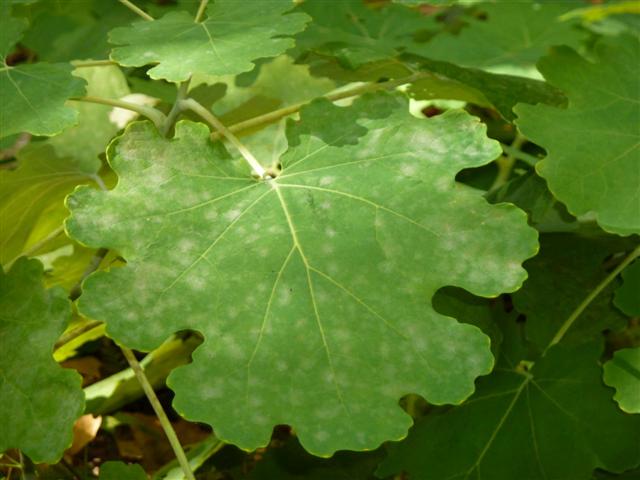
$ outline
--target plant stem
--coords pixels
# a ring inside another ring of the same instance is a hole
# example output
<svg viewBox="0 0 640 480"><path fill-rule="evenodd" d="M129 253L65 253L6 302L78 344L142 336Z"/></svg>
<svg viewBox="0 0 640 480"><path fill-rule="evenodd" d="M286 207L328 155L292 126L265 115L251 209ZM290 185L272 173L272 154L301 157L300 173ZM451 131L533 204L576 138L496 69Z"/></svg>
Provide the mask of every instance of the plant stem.
<svg viewBox="0 0 640 480"><path fill-rule="evenodd" d="M506 154L512 156L516 159L521 160L529 165L529 166L533 167L542 159L530 154L514 148L510 145L508 145L501 143L502 150Z"/></svg>
<svg viewBox="0 0 640 480"><path fill-rule="evenodd" d="M336 101L364 94L381 90L388 90L408 83L412 83L423 78L430 76L431 74L427 72L418 72L418 73L399 79L377 83L369 83L346 90L318 97L332 101ZM233 133L274 122L284 117L298 112L306 105L316 98L307 101L294 104L232 125L228 129ZM212 136L213 140L219 138L216 131Z"/></svg>
<svg viewBox="0 0 640 480"><path fill-rule="evenodd" d="M640 244L606 277L600 282L576 308L565 321L545 349L543 354L552 346L560 342L563 337L580 315L587 307L618 275L623 270L633 261L640 256Z"/></svg>
<svg viewBox="0 0 640 480"><path fill-rule="evenodd" d="M184 451L170 422L160 402L139 363L131 350L125 346L121 346L122 351L133 371L138 381L141 385L152 407L155 412L166 435L180 465L187 480L195 480L195 478Z"/></svg>
<svg viewBox="0 0 640 480"><path fill-rule="evenodd" d="M246 161L260 178L264 178L266 172L253 155L226 126L223 125L217 117L206 108L193 99L189 98L180 102L183 108L191 110L213 126L217 130L236 147Z"/></svg>
<svg viewBox="0 0 640 480"><path fill-rule="evenodd" d="M102 321L91 320L72 330L67 333L63 334L55 344L54 347L54 352L81 335L102 325Z"/></svg>
<svg viewBox="0 0 640 480"><path fill-rule="evenodd" d="M508 181L516 161L515 151L520 151L521 146L526 142L526 138L519 133L517 133L515 138L510 146L510 153L508 153L506 157L500 156L496 161L498 168L498 173L494 181L489 190L489 192L493 192L502 186Z"/></svg>
<svg viewBox="0 0 640 480"><path fill-rule="evenodd" d="M166 118L164 114L155 108L124 101L113 99L108 99L91 96L87 96L83 97L73 97L69 100L100 104L121 108L133 111L147 118L153 122L158 130L161 130Z"/></svg>
<svg viewBox="0 0 640 480"><path fill-rule="evenodd" d="M145 20L152 21L155 19L150 15L138 7L129 0L119 0L120 2L121 3L138 15L145 19Z"/></svg>
<svg viewBox="0 0 640 480"><path fill-rule="evenodd" d="M199 23L200 22L205 11L206 7L208 3L208 0L200 0L200 4L197 13L195 17L195 23Z"/></svg>
<svg viewBox="0 0 640 480"><path fill-rule="evenodd" d="M54 239L65 231L62 225L53 230L46 236L34 244L26 250L22 252L12 259L5 265L5 269L8 271L11 267L20 257L25 256L29 256L40 249L43 246L50 241Z"/></svg>
<svg viewBox="0 0 640 480"><path fill-rule="evenodd" d="M79 60L71 61L72 66L77 68L90 67L105 66L109 66L118 65L117 62L107 59L105 60L89 60L85 61Z"/></svg>
<svg viewBox="0 0 640 480"><path fill-rule="evenodd" d="M166 137L174 124L178 116L183 110L182 104L182 100L186 98L188 91L190 80L190 78L180 84L177 92L176 99L170 111L165 120L161 130L162 135Z"/></svg>

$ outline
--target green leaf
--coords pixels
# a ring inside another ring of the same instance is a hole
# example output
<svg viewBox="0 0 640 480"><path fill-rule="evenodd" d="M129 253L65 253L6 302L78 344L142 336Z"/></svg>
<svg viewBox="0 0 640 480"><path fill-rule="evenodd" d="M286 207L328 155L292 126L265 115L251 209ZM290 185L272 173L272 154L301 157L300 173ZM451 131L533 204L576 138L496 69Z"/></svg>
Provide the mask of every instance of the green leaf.
<svg viewBox="0 0 640 480"><path fill-rule="evenodd" d="M44 63L12 66L7 63L7 58L15 44L21 37L26 24L22 19L15 19L4 13L0 20L0 29L3 33L0 43L0 58L2 62L0 69L0 104L3 110L0 120L0 138L23 132L47 136L54 135L76 122L77 114L74 110L64 105L66 99L84 94L84 82L80 79L71 76L72 66L63 64L48 64Z"/></svg>
<svg viewBox="0 0 640 480"><path fill-rule="evenodd" d="M631 317L640 316L640 261L635 261L622 272L623 285L616 290L614 299L614 303L622 312Z"/></svg>
<svg viewBox="0 0 640 480"><path fill-rule="evenodd" d="M100 467L100 471L99 480L147 480L148 478L142 467L138 464L128 464L118 461L110 461L103 463Z"/></svg>
<svg viewBox="0 0 640 480"><path fill-rule="evenodd" d="M617 350L612 359L605 363L603 381L608 385L616 389L616 393L614 398L622 410L628 413L640 413L640 347Z"/></svg>
<svg viewBox="0 0 640 480"><path fill-rule="evenodd" d="M565 204L575 217L594 211L599 225L606 231L623 235L640 232L640 191L638 187L638 165L640 161L640 136L638 128L640 121L640 91L637 86L640 64L640 41L631 37L622 37L615 39L605 39L596 46L597 63L589 62L570 49L563 47L557 48L539 63L540 70L551 84L562 89L570 100L568 108L560 109L545 105L518 105L515 110L518 117L516 123L524 135L547 150L548 156L536 165L537 172L546 179L552 193Z"/></svg>
<svg viewBox="0 0 640 480"><path fill-rule="evenodd" d="M51 357L53 345L64 329L70 315L70 305L64 292L60 289L44 290L42 283L42 266L39 261L20 259L7 274L0 270L0 356L0 397L2 401L0 412L0 453L10 448L19 448L35 462L55 463L71 443L73 423L83 410L84 396L81 389L81 377L76 372L61 368Z"/></svg>
<svg viewBox="0 0 640 480"><path fill-rule="evenodd" d="M45 143L32 143L18 154L18 168L14 170L0 170L0 238L0 264L6 265L24 253L35 254L50 251L51 245L44 243L61 225L68 212L64 206L63 200L77 185L90 183L94 177L89 175L72 158L56 156L52 146Z"/></svg>
<svg viewBox="0 0 640 480"><path fill-rule="evenodd" d="M117 28L110 33L109 41L116 46L112 51L111 58L124 66L141 66L153 63L158 64L148 71L149 77L176 82L187 80L192 74L199 73L210 75L233 75L253 69L255 59L277 56L293 46L293 39L285 37L301 31L309 20L309 16L299 13L284 14L294 6L289 0L266 0L259 2L239 2L235 0L216 0L207 7L207 18L199 23L194 23L193 16L185 12L171 12L154 22L140 21L129 27Z"/></svg>
<svg viewBox="0 0 640 480"><path fill-rule="evenodd" d="M489 377L480 379L477 385L477 393L461 406L430 414L412 430L407 440L393 448L378 473L385 476L405 470L413 478L428 480L475 478L489 478L493 480L538 479L587 480L595 468L603 468L617 472L633 467L640 461L640 418L631 418L619 411L611 401L609 389L602 385L598 360L602 350L601 341L573 346L557 345L535 364L530 373L507 361Z"/></svg>
<svg viewBox="0 0 640 480"><path fill-rule="evenodd" d="M634 241L621 239L615 237L593 238L565 233L553 233L540 236L541 249L539 254L525 263L529 276L522 289L512 295L515 308L527 317L526 329L528 338L539 350L543 350L549 343L560 326L571 313L584 299L608 274L604 262L607 257L634 247ZM621 330L626 324L628 319L612 306L612 296L616 285L610 284L603 292L599 294L577 320L565 337L565 341L582 341L586 338L599 336L604 329Z"/></svg>
<svg viewBox="0 0 640 480"><path fill-rule="evenodd" d="M471 18L468 25L457 34L445 32L439 34L419 49L409 48L411 52L436 60L451 62L462 66L489 69L503 73L514 72L513 67L524 73L528 68L532 68L540 57L546 53L549 47L559 45L578 47L584 35L576 26L577 21L562 21L558 17L574 4L565 2L514 2L486 3L476 7L484 13L484 18Z"/></svg>
<svg viewBox="0 0 640 480"><path fill-rule="evenodd" d="M109 120L109 113L112 107L82 102L72 102L70 106L78 111L78 125L66 130L61 134L49 140L49 144L53 145L58 155L72 157L76 160L80 168L90 174L97 172L101 165L98 155L104 152L109 141L119 130L117 126ZM118 67L112 66L102 66L98 67L86 67L77 69L73 72L76 77L83 78L87 83L87 95L104 98L120 99L130 93L125 77Z"/></svg>
<svg viewBox="0 0 640 480"><path fill-rule="evenodd" d="M304 108L301 123L288 127L289 149L281 159L283 171L275 180L254 181L247 166L228 161L219 148L208 141L208 130L201 124L179 122L174 140L163 139L148 123L133 123L109 152L110 163L120 180L111 192L76 191L68 200L72 213L66 227L81 243L114 247L127 259L127 266L88 278L79 309L91 318L108 320L109 335L133 348L149 351L176 330L197 329L206 341L194 354L194 363L171 374L169 384L176 392L175 408L188 418L215 425L217 436L248 450L268 444L273 424L293 424L305 449L326 456L338 449L368 450L385 440L403 438L412 420L396 404L402 395L415 391L433 404L458 403L471 393L473 378L488 371L492 363L487 337L475 328L434 312L429 299L443 285L457 285L477 295L492 296L519 288L526 275L520 264L537 250L536 232L526 225L524 213L509 204L490 206L474 189L454 183L459 170L488 163L501 152L497 143L488 139L480 122L459 110L430 119L418 119L408 114L406 102L389 96L364 97L346 111L323 100ZM385 119L346 114L350 109L388 112Z"/></svg>
<svg viewBox="0 0 640 480"><path fill-rule="evenodd" d="M327 3L322 0L308 0L301 5L300 9L310 15L313 20L307 29L296 36L296 46L303 52L313 51L325 55L335 56L346 68L356 68L366 63L396 57L409 45L414 43L413 36L418 31L439 29L433 17L423 15L416 11L397 5L391 5L375 8L369 7L359 0L343 0L331 3L331 8L327 8Z"/></svg>

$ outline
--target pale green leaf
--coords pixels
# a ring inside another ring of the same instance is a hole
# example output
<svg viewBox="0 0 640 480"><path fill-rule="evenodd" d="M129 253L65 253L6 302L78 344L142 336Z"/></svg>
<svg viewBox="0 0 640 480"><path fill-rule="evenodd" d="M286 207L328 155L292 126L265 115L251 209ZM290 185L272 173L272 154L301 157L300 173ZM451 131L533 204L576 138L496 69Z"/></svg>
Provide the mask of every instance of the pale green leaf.
<svg viewBox="0 0 640 480"><path fill-rule="evenodd" d="M501 151L497 143L488 139L480 122L459 110L426 121L411 116L403 99L382 95L364 98L345 110L320 100L303 109L302 121L288 130L289 150L280 160L284 171L273 181L252 180L248 167L229 161L209 139L205 125L179 122L175 140L163 139L148 122L131 125L110 153L110 163L120 180L113 192L77 191L68 201L73 213L66 227L82 243L115 247L128 260L125 267L89 277L79 309L90 318L108 320L108 334L135 349L150 350L175 331L195 328L205 336L205 344L194 353L194 364L171 373L169 384L176 392L175 408L189 418L216 426L216 436L250 450L267 444L274 424L293 424L304 447L315 454L328 455L338 449L370 449L385 440L403 438L412 420L396 405L401 396L414 391L434 404L459 403L471 393L473 378L488 371L492 364L488 339L477 329L434 312L429 299L443 285L457 285L483 297L517 289L527 275L519 264L537 250L536 232L526 225L525 214L511 205L490 205L474 190L454 182L459 170L488 163ZM349 111L387 111L386 117L370 119Z"/></svg>
<svg viewBox="0 0 640 480"><path fill-rule="evenodd" d="M84 398L81 388L81 377L74 371L62 368L52 359L52 349L55 342L64 329L70 315L70 306L63 289L45 290L42 284L42 266L38 261L22 259L15 263L7 275L0 270L0 361L0 396L2 403L0 410L0 453L10 448L19 448L35 462L55 463L71 443L73 422L82 413Z"/></svg>
<svg viewBox="0 0 640 480"><path fill-rule="evenodd" d="M548 47L559 45L578 46L584 35L576 26L576 20L566 21L558 18L574 4L565 2L512 2L486 3L476 7L485 14L485 18L469 18L469 24L456 34L443 32L419 48L408 48L411 52L436 60L446 61L462 66L496 70L505 73L514 73L513 67L518 67L523 72L534 66L538 59L547 52Z"/></svg>
<svg viewBox="0 0 640 480"><path fill-rule="evenodd" d="M148 71L149 77L177 82L186 80L195 73L211 75L233 75L254 69L254 60L277 56L293 46L293 40L286 37L304 29L310 17L300 13L285 14L294 7L290 0L263 0L259 2L239 2L235 0L213 0L206 9L206 19L199 23L195 23L192 15L186 12L172 12L152 22L140 21L128 27L117 28L110 33L109 40L115 46L111 54L112 59L125 66L141 66L149 64L158 64Z"/></svg>
<svg viewBox="0 0 640 480"><path fill-rule="evenodd" d="M631 317L640 316L640 261L636 261L627 267L622 273L623 285L616 290L614 300L614 304L623 312Z"/></svg>
<svg viewBox="0 0 640 480"><path fill-rule="evenodd" d="M593 63L584 59L572 50L564 47L558 48L540 62L539 69L551 84L562 89L570 100L567 109L560 109L545 105L518 105L515 110L518 117L517 124L524 135L547 150L548 156L536 165L537 172L546 179L552 193L568 207L569 212L576 216L595 211L599 225L607 231L623 235L640 232L640 128L640 90L637 82L640 65L640 41L632 37L622 37L615 39L605 39L596 46L597 63Z"/></svg>
<svg viewBox="0 0 640 480"><path fill-rule="evenodd" d="M46 241L57 232L63 237L60 227L68 212L64 206L64 199L77 185L91 182L93 177L85 173L81 167L74 160L67 157L58 157L51 146L46 143L33 143L22 150L18 156L18 168L14 170L0 170L0 264L6 265L22 254L34 254L43 253L60 246Z"/></svg>
<svg viewBox="0 0 640 480"><path fill-rule="evenodd" d="M614 398L622 410L628 413L640 413L640 347L619 350L615 352L613 358L605 363L603 380L606 384L616 389L616 393Z"/></svg>
<svg viewBox="0 0 640 480"><path fill-rule="evenodd" d="M108 142L119 130L117 126L109 120L109 114L113 107L82 102L72 102L68 105L78 111L78 125L66 130L61 134L49 140L59 156L73 157L84 171L90 174L97 172L101 165L98 155L104 152ZM119 99L131 93L126 80L120 69L114 66L101 66L80 68L73 71L74 75L87 81L87 95L104 98Z"/></svg>
<svg viewBox="0 0 640 480"><path fill-rule="evenodd" d="M598 362L602 350L601 341L573 346L556 345L528 371L517 365L518 358L503 359L502 366L489 377L480 379L477 385L477 393L461 406L445 411L433 412L414 428L406 441L392 448L389 456L377 473L385 475L407 471L412 479L428 480L488 478L492 480L541 479L587 480L596 467L619 472L637 465L640 458L640 418L631 418L619 411L611 400L611 391L602 384Z"/></svg>

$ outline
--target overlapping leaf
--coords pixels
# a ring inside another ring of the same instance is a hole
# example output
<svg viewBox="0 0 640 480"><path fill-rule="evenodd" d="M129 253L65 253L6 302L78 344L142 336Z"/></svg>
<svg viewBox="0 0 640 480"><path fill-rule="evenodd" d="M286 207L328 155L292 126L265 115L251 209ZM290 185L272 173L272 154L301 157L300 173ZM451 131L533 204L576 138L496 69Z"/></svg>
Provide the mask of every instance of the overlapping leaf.
<svg viewBox="0 0 640 480"><path fill-rule="evenodd" d="M603 379L606 384L616 389L616 393L614 397L623 411L630 413L640 413L640 347L617 350L612 359L605 363Z"/></svg>
<svg viewBox="0 0 640 480"><path fill-rule="evenodd" d="M611 391L602 384L598 360L602 350L601 341L570 346L560 344L552 348L528 372L515 351L507 352L492 376L478 380L476 394L459 407L430 414L412 430L407 440L393 448L388 458L378 472L384 476L405 471L413 478L424 480L487 478L494 480L541 479L588 480L596 467L619 473L640 463L640 420L621 413L611 400ZM509 345L514 348L519 339L507 331Z"/></svg>
<svg viewBox="0 0 640 480"><path fill-rule="evenodd" d="M127 464L117 461L110 461L100 465L100 480L145 480L148 478L142 467L138 464Z"/></svg>
<svg viewBox="0 0 640 480"><path fill-rule="evenodd" d="M568 109L559 109L545 105L517 105L518 125L523 134L546 149L549 156L536 165L537 172L546 179L550 189L558 199L567 205L569 211L577 216L594 211L601 227L607 231L623 235L640 232L640 191L638 187L640 176L640 92L637 81L640 67L640 40L630 37L603 40L596 48L597 63L589 62L570 49L564 47L556 49L539 63L539 69L550 83L562 89L569 99Z"/></svg>
<svg viewBox="0 0 640 480"><path fill-rule="evenodd" d="M413 36L418 32L438 29L433 17L424 16L418 12L401 6L391 5L375 8L367 6L361 0L345 0L331 3L331 8L324 0L308 0L301 5L301 9L312 17L313 21L305 31L296 36L296 44L305 52L312 51L337 57L342 64L350 68L356 68L366 63L396 57L410 44L414 43Z"/></svg>
<svg viewBox="0 0 640 480"><path fill-rule="evenodd" d="M26 24L23 20L13 18L4 13L0 19L0 27L2 34L0 41L0 104L3 110L0 116L0 138L23 132L47 136L54 135L76 122L77 114L73 109L65 106L64 102L71 97L82 95L84 91L84 81L71 75L72 66L63 64L50 64L42 63L11 66L7 63L7 57L16 43L21 37Z"/></svg>
<svg viewBox="0 0 640 480"><path fill-rule="evenodd" d="M515 308L521 313L527 315L527 338L540 350L544 349L560 326L577 306L583 301L587 294L597 286L607 274L605 259L611 255L623 253L634 246L633 240L613 238L592 238L566 233L556 233L540 236L541 252L525 264L529 276L522 289L512 295ZM589 306L587 310L582 313L566 336L566 340L581 341L585 338L599 336L605 329L618 330L624 328L627 322L626 317L613 307L612 297L615 286L611 283Z"/></svg>
<svg viewBox="0 0 640 480"><path fill-rule="evenodd" d="M294 6L289 0L265 0L258 2L239 2L235 0L216 0L207 7L205 20L195 24L192 15L186 12L172 12L153 22L144 21L135 23L129 27L117 28L110 33L109 41L116 46L112 51L111 58L124 66L141 66L149 64L158 64L147 72L153 79L164 79L175 82L187 80L194 73L213 75L233 75L253 69L255 59L277 56L293 46L293 40L285 37L301 31L309 20L308 16L301 13L286 13Z"/></svg>
<svg viewBox="0 0 640 480"><path fill-rule="evenodd" d="M0 396L2 403L0 410L0 452L10 448L19 448L34 461L53 463L61 457L64 450L71 444L73 423L82 411L84 396L81 389L81 378L77 373L62 368L52 359L52 347L64 328L70 315L70 306L63 289L45 290L42 284L42 266L38 261L22 259L16 262L7 275L0 270L0 366Z"/></svg>
<svg viewBox="0 0 640 480"><path fill-rule="evenodd" d="M636 260L633 264L629 265L622 273L623 284L616 291L614 299L614 303L621 311L630 316L640 316L640 261Z"/></svg>
<svg viewBox="0 0 640 480"><path fill-rule="evenodd" d="M80 189L68 200L73 214L67 225L72 235L86 244L116 247L128 261L126 267L93 276L86 283L79 308L93 318L107 320L110 335L134 348L150 350L176 330L197 329L207 338L194 355L194 363L173 373L168 382L176 392L175 408L189 418L215 425L217 436L247 449L268 444L273 424L292 424L306 449L324 456L338 449L368 449L388 439L403 437L411 421L396 404L401 396L414 391L435 404L458 403L471 393L473 378L488 371L492 363L487 338L477 329L436 313L428 300L442 285L456 285L481 296L518 289L526 274L519 264L536 251L536 233L527 226L523 213L511 205L489 205L473 189L454 183L456 173L463 168L486 164L499 154L498 144L486 138L483 127L473 118L457 110L427 121L414 118L396 97L376 96L358 101L352 110L387 112L384 118L368 119L319 100L305 109L301 123L289 129L289 151L281 158L282 172L274 181L252 180L248 167L229 161L209 140L205 125L180 122L174 141L163 138L147 123L132 124L110 153L110 163L119 176L118 186L107 194Z"/></svg>
<svg viewBox="0 0 640 480"><path fill-rule="evenodd" d="M499 69L512 66L505 73L513 70L513 66L523 71L534 66L538 59L545 54L549 47L557 45L578 46L584 34L577 29L575 20L562 20L558 17L570 8L572 2L548 2L540 3L523 1L525 2L511 2L489 3L477 6L485 16L481 19L470 18L470 25L464 28L457 34L442 32L426 44L413 52L435 60L446 61L468 67Z"/></svg>

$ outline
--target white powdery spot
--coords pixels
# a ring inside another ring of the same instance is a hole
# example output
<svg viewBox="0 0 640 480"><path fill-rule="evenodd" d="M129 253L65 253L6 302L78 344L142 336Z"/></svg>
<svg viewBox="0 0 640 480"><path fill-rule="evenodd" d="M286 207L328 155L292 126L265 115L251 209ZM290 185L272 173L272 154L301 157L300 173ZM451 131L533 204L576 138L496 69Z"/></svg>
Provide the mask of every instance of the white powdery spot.
<svg viewBox="0 0 640 480"><path fill-rule="evenodd" d="M321 186L327 186L333 184L335 181L335 177L331 176L324 176L320 179L319 184Z"/></svg>
<svg viewBox="0 0 640 480"><path fill-rule="evenodd" d="M401 165L400 169L402 174L406 176L412 176L416 174L417 172L417 166L414 164L405 163Z"/></svg>
<svg viewBox="0 0 640 480"><path fill-rule="evenodd" d="M218 211L214 209L211 209L206 212L204 216L205 220L209 221L213 221L217 219L219 215Z"/></svg>
<svg viewBox="0 0 640 480"><path fill-rule="evenodd" d="M329 227L328 226L325 230L325 235L329 238L333 238L335 237L337 233L333 228Z"/></svg>
<svg viewBox="0 0 640 480"><path fill-rule="evenodd" d="M229 221L232 221L237 219L241 214L241 210L239 209L234 209L227 211L224 215L225 219Z"/></svg>

